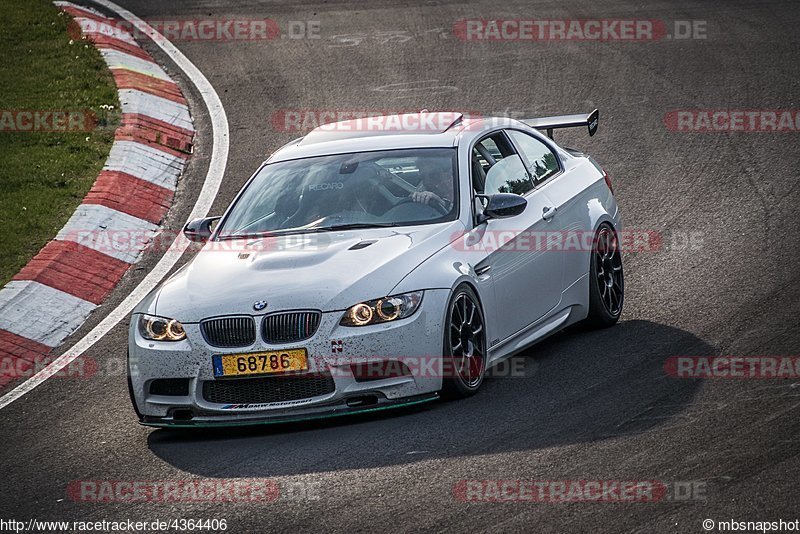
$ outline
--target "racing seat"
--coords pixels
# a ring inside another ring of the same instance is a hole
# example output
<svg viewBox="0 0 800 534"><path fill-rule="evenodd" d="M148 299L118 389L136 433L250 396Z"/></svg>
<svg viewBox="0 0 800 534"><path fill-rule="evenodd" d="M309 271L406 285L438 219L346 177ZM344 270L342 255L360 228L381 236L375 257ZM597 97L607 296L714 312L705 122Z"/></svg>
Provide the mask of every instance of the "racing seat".
<svg viewBox="0 0 800 534"><path fill-rule="evenodd" d="M336 211L334 207L339 201L339 197L338 190L333 188L325 189L325 186L331 187L329 183L308 183L304 185L302 193L298 200L298 210L284 222L284 227L288 228L306 225L327 213Z"/></svg>
<svg viewBox="0 0 800 534"><path fill-rule="evenodd" d="M533 186L525 187L530 180L520 157L516 154L500 160L492 166L486 176L485 189L485 194L489 195L501 192L515 192L516 185L522 185L523 190L529 190Z"/></svg>

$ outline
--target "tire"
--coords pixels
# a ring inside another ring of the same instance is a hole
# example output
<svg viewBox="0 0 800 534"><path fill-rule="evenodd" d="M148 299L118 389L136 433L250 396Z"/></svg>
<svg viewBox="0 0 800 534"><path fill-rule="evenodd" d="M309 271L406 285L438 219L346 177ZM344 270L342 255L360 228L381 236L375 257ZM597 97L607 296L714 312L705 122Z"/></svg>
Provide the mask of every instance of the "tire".
<svg viewBox="0 0 800 534"><path fill-rule="evenodd" d="M480 302L470 285L462 284L455 289L449 301L446 316L443 347L444 373L442 392L443 397L452 399L469 397L477 392L484 380L486 369L486 328Z"/></svg>
<svg viewBox="0 0 800 534"><path fill-rule="evenodd" d="M624 275L621 254L616 233L609 223L602 223L598 229L593 240L590 263L589 296L589 311L585 324L592 328L604 328L612 326L619 320L624 302Z"/></svg>

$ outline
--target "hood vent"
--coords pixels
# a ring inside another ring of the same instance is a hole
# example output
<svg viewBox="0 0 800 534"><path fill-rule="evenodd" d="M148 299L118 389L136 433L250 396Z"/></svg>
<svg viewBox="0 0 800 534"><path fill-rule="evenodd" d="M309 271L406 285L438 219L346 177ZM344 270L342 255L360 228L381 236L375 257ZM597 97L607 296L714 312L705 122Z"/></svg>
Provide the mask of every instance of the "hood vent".
<svg viewBox="0 0 800 534"><path fill-rule="evenodd" d="M359 250L367 247L376 242L376 240L370 240L366 241L362 241L351 246L348 250Z"/></svg>

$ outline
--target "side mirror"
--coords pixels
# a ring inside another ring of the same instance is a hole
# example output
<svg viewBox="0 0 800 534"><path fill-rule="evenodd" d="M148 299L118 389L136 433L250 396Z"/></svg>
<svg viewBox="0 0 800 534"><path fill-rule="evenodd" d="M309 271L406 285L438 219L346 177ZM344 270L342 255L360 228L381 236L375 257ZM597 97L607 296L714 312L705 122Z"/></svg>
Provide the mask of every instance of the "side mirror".
<svg viewBox="0 0 800 534"><path fill-rule="evenodd" d="M511 193L497 193L489 196L479 195L482 198L488 199L484 208L481 223L493 218L506 218L516 216L524 212L527 206L527 200L523 197L519 195Z"/></svg>
<svg viewBox="0 0 800 534"><path fill-rule="evenodd" d="M195 219L187 223L183 230L184 235L189 241L201 243L207 241L212 234L211 225L221 217L208 217L206 218Z"/></svg>

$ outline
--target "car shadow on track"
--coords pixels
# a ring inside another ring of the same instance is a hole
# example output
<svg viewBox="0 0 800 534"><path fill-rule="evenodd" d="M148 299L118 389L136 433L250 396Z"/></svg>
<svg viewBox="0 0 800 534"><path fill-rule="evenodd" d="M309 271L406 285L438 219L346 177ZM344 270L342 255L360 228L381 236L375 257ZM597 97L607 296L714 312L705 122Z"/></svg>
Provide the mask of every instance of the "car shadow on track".
<svg viewBox="0 0 800 534"><path fill-rule="evenodd" d="M148 446L155 455L183 471L208 477L266 477L403 464L424 459L527 450L595 441L689 422L685 413L701 381L672 378L664 373L664 362L672 355L713 355L713 348L689 332L647 321L633 320L620 323L610 330L560 333L515 357L514 375L489 378L478 394L468 399L449 402L439 401L418 407L310 422L225 429L186 431L158 430L149 433Z"/></svg>

